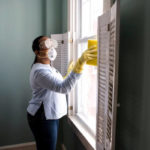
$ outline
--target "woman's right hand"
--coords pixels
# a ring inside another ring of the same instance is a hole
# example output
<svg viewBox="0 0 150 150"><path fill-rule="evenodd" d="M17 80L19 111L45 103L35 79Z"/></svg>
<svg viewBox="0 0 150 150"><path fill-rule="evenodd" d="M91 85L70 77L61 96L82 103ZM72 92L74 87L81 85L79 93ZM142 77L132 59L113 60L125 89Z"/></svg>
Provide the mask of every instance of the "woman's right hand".
<svg viewBox="0 0 150 150"><path fill-rule="evenodd" d="M81 63L87 63L85 62L97 59L97 47L95 46L93 46L83 52L80 58L79 58Z"/></svg>
<svg viewBox="0 0 150 150"><path fill-rule="evenodd" d="M83 69L84 63L85 65L87 61L96 60L97 58L97 48L98 47L94 46L92 47L91 47L83 52L81 56L77 61L74 67L73 71L76 73L81 73Z"/></svg>

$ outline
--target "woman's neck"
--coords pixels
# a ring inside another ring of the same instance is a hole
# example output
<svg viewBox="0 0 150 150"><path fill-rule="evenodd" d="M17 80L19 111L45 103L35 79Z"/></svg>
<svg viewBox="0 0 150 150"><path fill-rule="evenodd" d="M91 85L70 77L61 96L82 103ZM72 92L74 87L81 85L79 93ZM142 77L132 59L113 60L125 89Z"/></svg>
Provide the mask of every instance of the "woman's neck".
<svg viewBox="0 0 150 150"><path fill-rule="evenodd" d="M37 58L37 63L47 64L51 64L50 60L47 58Z"/></svg>

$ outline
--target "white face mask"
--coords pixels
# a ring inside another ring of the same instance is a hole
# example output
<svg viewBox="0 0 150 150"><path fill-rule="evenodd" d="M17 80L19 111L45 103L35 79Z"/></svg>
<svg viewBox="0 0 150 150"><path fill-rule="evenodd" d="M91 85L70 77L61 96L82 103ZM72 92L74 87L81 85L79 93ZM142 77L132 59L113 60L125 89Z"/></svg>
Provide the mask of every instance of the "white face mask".
<svg viewBox="0 0 150 150"><path fill-rule="evenodd" d="M57 53L55 49L56 48L51 47L53 48L49 49L48 53L48 57L50 61L54 61L56 59Z"/></svg>

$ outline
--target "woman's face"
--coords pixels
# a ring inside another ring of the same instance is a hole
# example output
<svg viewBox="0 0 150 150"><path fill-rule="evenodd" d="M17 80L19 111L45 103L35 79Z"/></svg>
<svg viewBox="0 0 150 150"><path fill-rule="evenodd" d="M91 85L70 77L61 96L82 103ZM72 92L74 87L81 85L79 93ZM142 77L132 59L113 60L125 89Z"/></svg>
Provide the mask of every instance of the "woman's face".
<svg viewBox="0 0 150 150"><path fill-rule="evenodd" d="M49 57L48 56L48 50L49 50L47 47L46 48L44 43L43 45L44 41L45 41L50 38L46 37L43 37L39 40L39 44L40 50L35 50L35 54L40 57L43 58ZM43 43L42 44L42 42L43 42Z"/></svg>
<svg viewBox="0 0 150 150"><path fill-rule="evenodd" d="M48 37L42 37L39 41L39 46L40 50L35 52L36 55L41 58L47 58L51 61L54 61L57 55L57 53L54 47L56 47L57 41L53 40L52 40Z"/></svg>

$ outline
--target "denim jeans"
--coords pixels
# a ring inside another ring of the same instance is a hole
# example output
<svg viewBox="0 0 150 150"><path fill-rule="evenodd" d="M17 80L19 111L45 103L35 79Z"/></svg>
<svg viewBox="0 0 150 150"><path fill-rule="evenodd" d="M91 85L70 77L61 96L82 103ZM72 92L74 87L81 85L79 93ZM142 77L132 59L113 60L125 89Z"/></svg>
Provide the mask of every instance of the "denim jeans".
<svg viewBox="0 0 150 150"><path fill-rule="evenodd" d="M57 137L58 133L59 120L46 120L44 112L43 104L38 111L35 116L31 116L28 112L27 114L28 122L35 139L37 148L37 150L56 150Z"/></svg>

